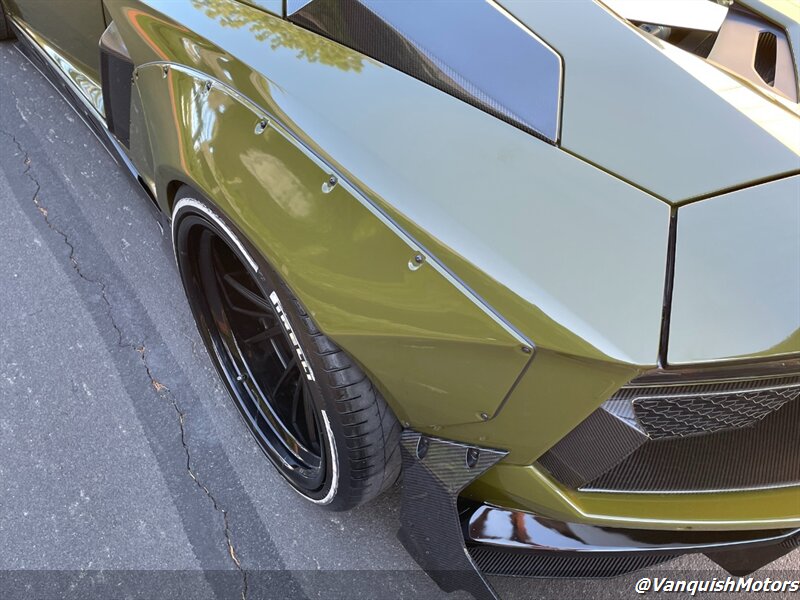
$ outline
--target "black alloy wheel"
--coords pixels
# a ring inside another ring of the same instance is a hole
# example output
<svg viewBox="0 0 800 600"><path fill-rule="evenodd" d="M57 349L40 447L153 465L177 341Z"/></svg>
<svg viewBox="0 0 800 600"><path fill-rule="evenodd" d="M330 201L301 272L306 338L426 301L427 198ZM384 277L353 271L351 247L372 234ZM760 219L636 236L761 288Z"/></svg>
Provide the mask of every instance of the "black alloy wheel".
<svg viewBox="0 0 800 600"><path fill-rule="evenodd" d="M172 226L178 268L200 333L220 375L245 422L261 449L297 492L309 500L333 510L344 510L373 499L393 484L401 470L399 442L401 428L391 409L358 365L322 333L276 272L239 239L227 220L189 188L182 188L176 197Z"/></svg>
<svg viewBox="0 0 800 600"><path fill-rule="evenodd" d="M223 236L210 227L202 217L190 216L183 229L191 238L185 242L194 249L182 261L196 289L195 304L201 314L200 321L213 349L216 361L243 417L261 448L295 486L309 495L314 495L323 485L329 460L326 455L324 425L315 404L309 377L281 316L285 316L276 291L259 282Z"/></svg>

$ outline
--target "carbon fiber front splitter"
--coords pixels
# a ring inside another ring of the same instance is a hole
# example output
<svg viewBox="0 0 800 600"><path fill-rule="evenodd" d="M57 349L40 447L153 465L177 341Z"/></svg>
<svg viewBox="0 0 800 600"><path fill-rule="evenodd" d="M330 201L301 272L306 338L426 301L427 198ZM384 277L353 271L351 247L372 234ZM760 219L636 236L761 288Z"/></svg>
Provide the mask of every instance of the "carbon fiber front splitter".
<svg viewBox="0 0 800 600"><path fill-rule="evenodd" d="M479 600L491 600L498 598L484 575L505 575L529 577L609 577L621 575L667 561L684 554L703 553L734 575L743 575L754 571L800 546L800 530L733 531L728 532L641 530L604 527L555 521L529 513L490 506L459 502L459 495L464 488L506 455L504 451L477 447L426 436L408 429L402 435L403 475L400 540L413 558L444 591L465 590Z"/></svg>

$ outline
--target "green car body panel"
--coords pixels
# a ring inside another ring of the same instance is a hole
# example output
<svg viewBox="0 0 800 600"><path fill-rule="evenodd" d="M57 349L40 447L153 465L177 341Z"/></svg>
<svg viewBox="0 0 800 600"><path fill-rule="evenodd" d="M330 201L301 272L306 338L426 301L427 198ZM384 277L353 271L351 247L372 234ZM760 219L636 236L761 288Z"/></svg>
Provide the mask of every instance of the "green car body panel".
<svg viewBox="0 0 800 600"><path fill-rule="evenodd" d="M504 1L502 6L559 52L565 64L560 139L552 145L403 73L281 19L282 2L221 0L105 0L106 17L112 20L136 68L132 90L130 158L166 215L180 184L188 184L213 201L282 276L325 333L360 363L406 427L438 437L507 450L508 455L465 490L465 497L575 522L636 528L734 530L800 527L799 488L677 494L593 493L568 489L535 461L626 383L665 364L686 365L800 356L800 113L798 109L640 31L598 3ZM96 45L105 26L99 0L71 3L66 15L51 9L68 3L3 0L14 20L58 63L101 115L103 111ZM797 16L784 3L752 1L749 7L787 28L791 43L799 44ZM675 248L673 293L668 289L671 242ZM672 301L672 318L664 332L665 297Z"/></svg>
<svg viewBox="0 0 800 600"><path fill-rule="evenodd" d="M800 338L800 269L793 257L800 257L800 176L793 176L722 195L683 207L679 212L669 351L669 362L673 364L702 363L712 361L796 354ZM697 336L696 331L714 331L715 335ZM723 296L715 290L727 290Z"/></svg>
<svg viewBox="0 0 800 600"><path fill-rule="evenodd" d="M600 4L589 2L582 7L580 19L571 18L572 3L551 3L510 0L503 5L561 51L567 66L565 71L562 146L675 205L757 181L797 172L800 137L796 104L793 109L770 98L755 88L732 84L731 78L700 58L677 49L639 31L604 9ZM676 101L673 90L680 90L680 101Z"/></svg>

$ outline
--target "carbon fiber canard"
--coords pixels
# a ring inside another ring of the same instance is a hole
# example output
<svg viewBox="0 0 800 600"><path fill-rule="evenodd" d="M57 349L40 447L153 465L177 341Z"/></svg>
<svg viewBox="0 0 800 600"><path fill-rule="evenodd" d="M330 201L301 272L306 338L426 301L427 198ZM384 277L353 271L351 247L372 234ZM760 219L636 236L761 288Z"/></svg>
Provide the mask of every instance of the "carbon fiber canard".
<svg viewBox="0 0 800 600"><path fill-rule="evenodd" d="M479 448L424 436L412 430L405 430L400 443L403 457L403 481L401 515L401 528L397 536L413 558L443 590L450 592L461 589L470 593L478 600L495 600L496 596L489 583L485 580L467 551L457 506L458 494L472 481L505 456L506 452Z"/></svg>

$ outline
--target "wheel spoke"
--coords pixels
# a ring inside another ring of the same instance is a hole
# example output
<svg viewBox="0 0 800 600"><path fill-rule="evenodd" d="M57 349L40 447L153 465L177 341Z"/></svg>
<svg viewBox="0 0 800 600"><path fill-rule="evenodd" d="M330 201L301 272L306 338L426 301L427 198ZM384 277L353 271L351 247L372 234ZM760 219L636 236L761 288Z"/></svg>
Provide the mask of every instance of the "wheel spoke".
<svg viewBox="0 0 800 600"><path fill-rule="evenodd" d="M233 274L225 274L223 278L226 283L243 297L248 300L253 304L265 310L269 313L272 313L273 309L272 305L265 299L255 292L249 289L234 278Z"/></svg>
<svg viewBox="0 0 800 600"><path fill-rule="evenodd" d="M291 421L297 428L297 410L299 406L302 385L302 381L299 377L296 382L295 388L293 392L292 398Z"/></svg>
<svg viewBox="0 0 800 600"><path fill-rule="evenodd" d="M236 379L242 383L234 386L236 399L251 428L262 446L288 474L290 478L306 481L301 485L318 486L325 473L325 456L320 451L322 437L307 383L290 340L261 284L255 280L228 245L209 232L199 254L198 273L209 298L210 324L215 326L220 351L219 356L232 380Z"/></svg>
<svg viewBox="0 0 800 600"><path fill-rule="evenodd" d="M219 286L221 294L224 299L226 307L230 310L237 313L257 318L274 319L274 313L261 311L251 310L238 306L231 297L225 285L224 285L222 276L218 272L215 273Z"/></svg>
<svg viewBox="0 0 800 600"><path fill-rule="evenodd" d="M252 344L263 340L268 339L274 338L280 336L283 332L281 325L277 325L256 334L251 337L244 340L244 344Z"/></svg>
<svg viewBox="0 0 800 600"><path fill-rule="evenodd" d="M277 393L281 388L286 381L290 373L294 372L296 364L296 358L294 358L287 364L286 368L271 391L270 395L271 395L273 399L275 398Z"/></svg>
<svg viewBox="0 0 800 600"><path fill-rule="evenodd" d="M312 450L318 450L320 449L317 429L315 423L310 393L305 384L302 384L304 400L304 407L306 426L308 436L307 441Z"/></svg>

